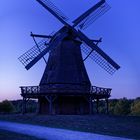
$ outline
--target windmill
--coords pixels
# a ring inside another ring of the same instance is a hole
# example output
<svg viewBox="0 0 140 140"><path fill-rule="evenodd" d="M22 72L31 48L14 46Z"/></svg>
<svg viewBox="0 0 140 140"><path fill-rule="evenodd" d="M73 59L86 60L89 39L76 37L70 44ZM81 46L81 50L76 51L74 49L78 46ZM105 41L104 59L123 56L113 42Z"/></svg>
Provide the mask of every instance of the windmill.
<svg viewBox="0 0 140 140"><path fill-rule="evenodd" d="M50 35L43 35L35 34L31 33L36 45L28 51L18 58L24 66L28 70L38 62L42 57L46 64L46 67L44 73L40 82L39 86L35 86L21 87L21 93L24 102L23 109L25 112L25 106L27 99L34 98L38 99L38 113L59 114L83 114L92 113L92 101L95 99L99 100L103 98L107 99L110 97L111 89L92 86L90 81L85 67L84 62L87 58L91 58L93 60L106 71L110 74L112 74L121 67L113 60L101 49L97 46L103 39L95 40L89 39L81 30L86 28L93 22L102 15L110 9L110 7L105 0L101 0L80 16L71 23L72 24L68 23L68 19L53 3L48 0L35 0L40 4L48 11L60 21L64 26L59 30L55 33ZM35 39L35 38L44 38L38 44ZM48 52L49 54L48 62L44 57ZM83 51L87 56L83 59L81 51ZM97 104L98 107L98 101Z"/></svg>

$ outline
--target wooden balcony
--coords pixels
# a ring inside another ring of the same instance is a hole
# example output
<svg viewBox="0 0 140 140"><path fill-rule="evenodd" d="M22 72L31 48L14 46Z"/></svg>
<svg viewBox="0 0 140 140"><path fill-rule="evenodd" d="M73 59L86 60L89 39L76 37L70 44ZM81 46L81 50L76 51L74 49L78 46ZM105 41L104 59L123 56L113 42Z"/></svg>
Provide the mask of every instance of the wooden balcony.
<svg viewBox="0 0 140 140"><path fill-rule="evenodd" d="M93 86L92 85L90 94L94 96L96 98L100 99L104 98L108 98L112 95L111 94L112 89L110 88L106 88Z"/></svg>
<svg viewBox="0 0 140 140"><path fill-rule="evenodd" d="M63 87L59 87L59 89L55 86L50 85L46 85L44 86L23 86L19 87L21 88L21 96L29 98L38 98L39 96L52 95L78 95L76 96L81 95L91 95L95 97L96 98L102 99L103 98L109 98L111 95L111 90L113 89L107 88L98 87L94 86L90 86L92 87L88 90L83 86L83 89L81 93L81 86L80 89L75 85L76 86L71 86L71 87L70 89L68 85L67 88L62 86ZM90 92L87 92L88 91Z"/></svg>

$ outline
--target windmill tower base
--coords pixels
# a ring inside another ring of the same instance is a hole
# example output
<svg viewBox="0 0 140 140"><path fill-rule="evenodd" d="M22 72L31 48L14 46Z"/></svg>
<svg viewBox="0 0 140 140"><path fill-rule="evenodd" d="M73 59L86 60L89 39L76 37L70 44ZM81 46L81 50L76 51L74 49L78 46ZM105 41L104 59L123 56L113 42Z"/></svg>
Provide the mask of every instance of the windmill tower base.
<svg viewBox="0 0 140 140"><path fill-rule="evenodd" d="M21 95L23 98L23 104L22 113L25 114L26 112L26 103L27 103L29 99L38 99L38 101L37 114L60 115L80 115L93 114L93 100L96 104L96 106L94 106L96 109L97 113L99 113L99 104L100 100L104 99L106 102L106 113L108 113L108 98L109 98L111 93L111 89L92 86L91 89L90 93L82 94L74 94L70 93L66 95L67 94L45 94L41 93L40 88L40 86L30 86L28 87L20 87L21 89Z"/></svg>
<svg viewBox="0 0 140 140"><path fill-rule="evenodd" d="M65 115L69 115L71 114L76 115L89 114L90 112L90 105L87 97L83 96L71 96L73 95L65 96L55 96L47 95L49 96L45 96L38 99L38 114L54 114ZM92 108L91 109L92 111Z"/></svg>

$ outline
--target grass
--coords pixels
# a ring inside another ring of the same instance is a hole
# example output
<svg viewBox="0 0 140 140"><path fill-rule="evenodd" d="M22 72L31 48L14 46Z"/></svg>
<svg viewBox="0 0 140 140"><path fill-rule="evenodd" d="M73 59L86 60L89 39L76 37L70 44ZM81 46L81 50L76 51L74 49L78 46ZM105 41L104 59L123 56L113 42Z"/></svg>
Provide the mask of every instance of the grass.
<svg viewBox="0 0 140 140"><path fill-rule="evenodd" d="M45 115L39 115L28 114L24 115L0 115L0 120L13 121L15 122L26 123L37 125L41 125L49 127L62 128L66 129L82 131L87 132L97 133L107 135L118 136L123 137L136 139L140 139L140 117L128 116L117 116L99 115L95 115L91 116L87 115L83 116L77 115L51 115L53 116Z"/></svg>
<svg viewBox="0 0 140 140"><path fill-rule="evenodd" d="M0 140L11 140L9 139L16 140L40 140L42 139L38 139L34 137L28 136L21 134L19 134L17 133L4 130L0 130Z"/></svg>

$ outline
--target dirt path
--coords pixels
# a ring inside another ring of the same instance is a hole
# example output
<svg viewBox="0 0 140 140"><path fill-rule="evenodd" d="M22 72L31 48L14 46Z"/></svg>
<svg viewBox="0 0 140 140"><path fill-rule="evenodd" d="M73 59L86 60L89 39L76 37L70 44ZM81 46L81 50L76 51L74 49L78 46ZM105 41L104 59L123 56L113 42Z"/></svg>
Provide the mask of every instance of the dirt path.
<svg viewBox="0 0 140 140"><path fill-rule="evenodd" d="M125 138L116 137L101 135L90 133L74 131L61 129L51 128L40 126L31 125L27 124L14 123L12 122L0 121L0 129L7 130L15 132L22 134L26 134L32 136L39 137L37 138L42 138L46 140L94 140L92 139L97 140L129 140Z"/></svg>

